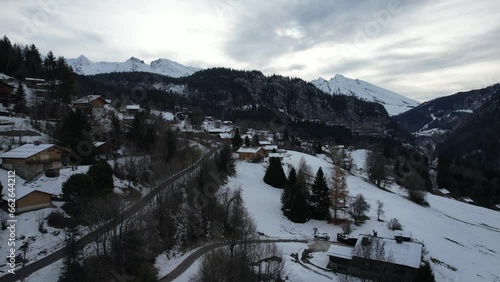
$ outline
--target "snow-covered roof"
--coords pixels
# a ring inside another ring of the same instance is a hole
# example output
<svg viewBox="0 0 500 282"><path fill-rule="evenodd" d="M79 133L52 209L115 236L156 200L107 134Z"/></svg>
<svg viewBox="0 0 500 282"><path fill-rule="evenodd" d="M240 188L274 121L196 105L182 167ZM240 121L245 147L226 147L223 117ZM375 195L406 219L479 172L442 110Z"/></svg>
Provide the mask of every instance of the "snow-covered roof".
<svg viewBox="0 0 500 282"><path fill-rule="evenodd" d="M443 194L450 194L450 191L446 190L448 189L443 188L439 188L438 191Z"/></svg>
<svg viewBox="0 0 500 282"><path fill-rule="evenodd" d="M37 78L25 78L26 81L32 81L45 82L45 79Z"/></svg>
<svg viewBox="0 0 500 282"><path fill-rule="evenodd" d="M334 244L331 244L327 252L328 255L331 256L347 259L352 259L352 255L353 249L352 247L343 246Z"/></svg>
<svg viewBox="0 0 500 282"><path fill-rule="evenodd" d="M18 200L34 192L38 192L42 193L51 194L49 193L35 189L22 186L20 189L17 189L15 190L16 200ZM1 196L4 201L8 201L9 198L7 193L5 193Z"/></svg>
<svg viewBox="0 0 500 282"><path fill-rule="evenodd" d="M99 95L87 95L89 96L85 96L74 101L73 103L76 104L88 103L100 98L102 99L103 98Z"/></svg>
<svg viewBox="0 0 500 282"><path fill-rule="evenodd" d="M105 142L94 142L93 145L95 148L99 147L107 143Z"/></svg>
<svg viewBox="0 0 500 282"><path fill-rule="evenodd" d="M41 144L37 145L33 144L25 144L23 145L18 147L10 151L4 153L0 155L0 158L19 158L21 159L28 158L34 155L54 146L56 145L52 144Z"/></svg>
<svg viewBox="0 0 500 282"><path fill-rule="evenodd" d="M461 200L465 202L466 203L474 203L474 201L469 197L461 197Z"/></svg>
<svg viewBox="0 0 500 282"><path fill-rule="evenodd" d="M282 158L290 156L289 154L277 153L269 153L268 157L271 158Z"/></svg>
<svg viewBox="0 0 500 282"><path fill-rule="evenodd" d="M356 247L360 246L363 238L366 237L370 238L372 240L382 240L384 244L385 256L391 256L393 260L391 263L402 265L414 268L419 268L421 259L422 249L422 244L413 242L406 242L404 241L400 243L393 239L378 237L373 237L364 235L360 235L356 243ZM372 246L374 245L372 242Z"/></svg>
<svg viewBox="0 0 500 282"><path fill-rule="evenodd" d="M140 110L140 105L132 104L134 105L126 105L126 109L129 110Z"/></svg>
<svg viewBox="0 0 500 282"><path fill-rule="evenodd" d="M500 210L500 204L496 204L495 207Z"/></svg>
<svg viewBox="0 0 500 282"><path fill-rule="evenodd" d="M263 145L271 145L271 143L272 142L263 140L258 142L260 143L258 144Z"/></svg>
<svg viewBox="0 0 500 282"><path fill-rule="evenodd" d="M226 133L232 131L228 128L207 128L206 131L212 133Z"/></svg>
<svg viewBox="0 0 500 282"><path fill-rule="evenodd" d="M219 137L222 139L230 139L232 138L230 133L219 133Z"/></svg>
<svg viewBox="0 0 500 282"><path fill-rule="evenodd" d="M278 150L278 145L267 145L262 148L266 149L264 150L271 151L275 149Z"/></svg>
<svg viewBox="0 0 500 282"><path fill-rule="evenodd" d="M412 233L410 231L402 230L395 230L394 232L394 236L400 236L404 238L410 238L412 237Z"/></svg>
<svg viewBox="0 0 500 282"><path fill-rule="evenodd" d="M0 79L10 79L11 77L3 73L0 73Z"/></svg>
<svg viewBox="0 0 500 282"><path fill-rule="evenodd" d="M262 147L242 147L236 151L238 152L236 153L256 153L262 149Z"/></svg>

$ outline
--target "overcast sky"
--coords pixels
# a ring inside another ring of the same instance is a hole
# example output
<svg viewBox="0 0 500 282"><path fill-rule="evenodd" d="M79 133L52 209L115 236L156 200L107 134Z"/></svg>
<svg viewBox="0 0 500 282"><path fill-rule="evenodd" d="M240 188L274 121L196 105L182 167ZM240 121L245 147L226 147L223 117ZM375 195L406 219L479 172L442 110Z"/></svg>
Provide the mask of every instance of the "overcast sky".
<svg viewBox="0 0 500 282"><path fill-rule="evenodd" d="M341 1L325 0L272 1L248 0L152 0L148 1L122 0L103 1L99 0L1 0L0 35L6 34L13 42L36 44L43 54L52 49L56 55L74 58L82 54L93 61L124 61L134 55L147 63L158 58L167 58L183 64L206 68L220 66L242 69L257 69L267 74L274 73L311 80L320 77L328 79L338 73L353 78L359 78L417 100L422 101L464 90L469 90L500 82L500 1L482 0L477 1L451 0L436 1L408 0Z"/></svg>

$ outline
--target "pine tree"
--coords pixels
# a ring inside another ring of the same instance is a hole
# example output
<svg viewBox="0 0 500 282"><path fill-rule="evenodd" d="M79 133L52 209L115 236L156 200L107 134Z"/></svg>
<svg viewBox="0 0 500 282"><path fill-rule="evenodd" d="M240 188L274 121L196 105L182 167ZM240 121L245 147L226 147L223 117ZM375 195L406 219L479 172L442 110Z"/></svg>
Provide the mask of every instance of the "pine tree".
<svg viewBox="0 0 500 282"><path fill-rule="evenodd" d="M297 173L297 180L291 191L291 206L290 213L288 217L292 222L299 223L305 223L309 218L309 189L308 185L309 185L308 179L310 178L310 168L305 162L301 160L300 168Z"/></svg>
<svg viewBox="0 0 500 282"><path fill-rule="evenodd" d="M20 82L19 81L15 94L14 92L14 96L16 103L14 109L14 111L20 113L25 112L26 106L26 93L23 84Z"/></svg>
<svg viewBox="0 0 500 282"><path fill-rule="evenodd" d="M346 203L346 199L348 195L348 189L345 177L345 171L338 166L334 166L334 170L332 182L332 187L330 199L331 201L331 206L334 212L334 219L336 219L338 212L344 208Z"/></svg>
<svg viewBox="0 0 500 282"><path fill-rule="evenodd" d="M284 215L288 217L291 207L291 202L292 190L294 186L295 186L297 181L295 168L292 167L292 168L289 172L288 178L285 184L285 186L281 196L282 211L284 212Z"/></svg>
<svg viewBox="0 0 500 282"><path fill-rule="evenodd" d="M232 139L232 142L233 150L237 150L238 149L242 146L243 142L238 128L236 128L235 133Z"/></svg>
<svg viewBox="0 0 500 282"><path fill-rule="evenodd" d="M281 165L281 162L279 158L269 158L269 165L267 169L263 180L267 184L272 186L276 188L284 188L287 180L285 174Z"/></svg>
<svg viewBox="0 0 500 282"><path fill-rule="evenodd" d="M260 145L259 140L258 134L257 136L256 134L252 136L252 140L251 143L252 147L258 147Z"/></svg>
<svg viewBox="0 0 500 282"><path fill-rule="evenodd" d="M26 93L23 84L20 82L19 82L16 90L15 95L16 102L21 103L24 105L25 105L26 101Z"/></svg>
<svg viewBox="0 0 500 282"><path fill-rule="evenodd" d="M245 147L250 147L251 143L249 138L247 137L249 136L245 136L245 137L244 141Z"/></svg>
<svg viewBox="0 0 500 282"><path fill-rule="evenodd" d="M329 215L329 211L331 203L330 198L330 194L326 179L325 180L324 174L321 167L317 171L313 185L311 187L310 205L311 217L318 220L323 220L328 219Z"/></svg>

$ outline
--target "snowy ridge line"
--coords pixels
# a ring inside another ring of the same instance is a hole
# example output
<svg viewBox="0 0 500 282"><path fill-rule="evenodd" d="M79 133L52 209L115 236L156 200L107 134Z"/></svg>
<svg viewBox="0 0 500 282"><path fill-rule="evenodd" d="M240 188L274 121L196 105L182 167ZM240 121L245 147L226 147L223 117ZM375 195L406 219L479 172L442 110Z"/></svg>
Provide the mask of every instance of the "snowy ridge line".
<svg viewBox="0 0 500 282"><path fill-rule="evenodd" d="M183 175L181 172L185 174L190 169L195 169L204 160L210 157L221 148L217 146L208 152L196 162L180 172L173 175L166 180L156 185L151 191L132 206L127 209L121 214L123 219L128 219L136 213L141 210L163 190L180 179ZM40 259L30 263L19 269L16 269L15 274L4 273L4 275L0 277L0 282L14 282L20 280L37 271L63 258L66 254L66 247L62 247L62 248ZM94 231L83 236L75 242L78 249L82 249L89 244L93 242L93 238L106 232L116 227L116 222L111 220Z"/></svg>

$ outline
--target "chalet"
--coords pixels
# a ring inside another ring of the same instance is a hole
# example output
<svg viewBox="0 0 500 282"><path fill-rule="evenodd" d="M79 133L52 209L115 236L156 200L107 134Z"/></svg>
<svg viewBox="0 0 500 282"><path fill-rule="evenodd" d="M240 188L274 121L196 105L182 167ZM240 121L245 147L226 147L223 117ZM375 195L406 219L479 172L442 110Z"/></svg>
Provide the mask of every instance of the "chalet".
<svg viewBox="0 0 500 282"><path fill-rule="evenodd" d="M265 156L265 152L264 148L260 147L242 147L236 151L239 155L239 159L242 160L250 160L263 159Z"/></svg>
<svg viewBox="0 0 500 282"><path fill-rule="evenodd" d="M337 272L375 280L379 280L382 278L386 281L414 281L415 276L417 271L420 266L422 251L422 244L409 241L391 239L365 235L360 235L357 240L354 248L342 245L332 244L327 253L329 257L329 262L327 267ZM377 256L375 249L382 245L384 246L385 256L381 257ZM357 249L364 249L360 252L356 252Z"/></svg>
<svg viewBox="0 0 500 282"><path fill-rule="evenodd" d="M26 78L25 81L27 85L31 88L36 89L44 89L47 87L47 83L45 79L37 78Z"/></svg>
<svg viewBox="0 0 500 282"><path fill-rule="evenodd" d="M93 147L93 154L96 160L108 160L113 159L114 155L116 151L114 146L106 142L94 142Z"/></svg>
<svg viewBox="0 0 500 282"><path fill-rule="evenodd" d="M431 192L433 192L433 194L444 197L451 198L451 192L444 188L437 188L439 189L435 189Z"/></svg>
<svg viewBox="0 0 500 282"><path fill-rule="evenodd" d="M0 102L3 103L12 103L14 99L12 93L14 89L14 87L6 83L2 82L0 82Z"/></svg>
<svg viewBox="0 0 500 282"><path fill-rule="evenodd" d="M130 115L134 115L140 111L141 109L140 105L134 104L130 104L132 105L126 105L126 113Z"/></svg>
<svg viewBox="0 0 500 282"><path fill-rule="evenodd" d="M27 180L31 180L43 172L48 176L59 176L59 170L62 165L64 156L68 150L57 145L51 144L26 144L4 153L0 155L2 162L1 166L8 170L15 170L16 174Z"/></svg>
<svg viewBox="0 0 500 282"><path fill-rule="evenodd" d="M16 213L21 213L40 209L50 207L51 203L52 195L46 192L33 189L25 187L21 187L20 189L16 189ZM8 202L9 198L5 192L2 197L2 208L6 209Z"/></svg>
<svg viewBox="0 0 500 282"><path fill-rule="evenodd" d="M108 103L102 96L98 95L89 95L83 97L76 100L72 103L73 107L73 108L78 109L99 108L104 108L107 103L108 105Z"/></svg>

